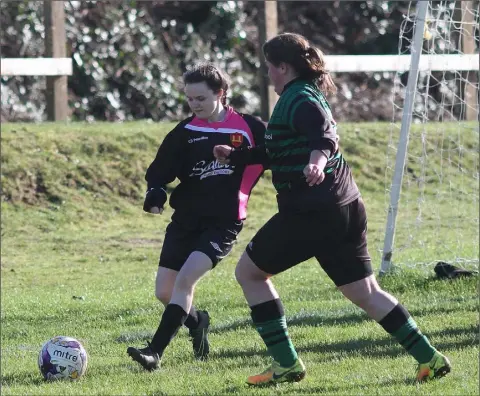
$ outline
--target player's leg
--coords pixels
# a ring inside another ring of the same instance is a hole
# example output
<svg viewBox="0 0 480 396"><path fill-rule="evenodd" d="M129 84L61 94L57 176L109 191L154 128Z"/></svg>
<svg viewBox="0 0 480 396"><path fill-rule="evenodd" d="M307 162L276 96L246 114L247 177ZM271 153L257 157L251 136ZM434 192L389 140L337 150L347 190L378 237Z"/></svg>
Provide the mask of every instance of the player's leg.
<svg viewBox="0 0 480 396"><path fill-rule="evenodd" d="M243 221L222 221L220 222L214 221L209 226L208 230L202 234L202 236L198 242L196 249L209 257L212 262L212 269L230 253L233 246L243 226ZM193 348L195 357L200 360L207 359L210 349L208 338L208 332L210 324L210 317L207 311L198 311L199 322L197 326L189 328L189 333ZM183 281L183 285L179 283L179 289L187 287Z"/></svg>
<svg viewBox="0 0 480 396"><path fill-rule="evenodd" d="M243 222L239 221L230 221L210 220L204 222L204 229L195 244L193 250L187 261L182 267L177 277L173 290L170 304L175 304L188 311L192 303L195 286L200 279L230 253L238 235L243 226Z"/></svg>
<svg viewBox="0 0 480 396"><path fill-rule="evenodd" d="M166 348L177 334L179 329L186 321L192 305L194 290L196 284L212 267L212 260L205 253L198 251L193 251L190 255L180 270L176 278L171 298L166 307L157 330L152 339L150 346L158 355L160 360Z"/></svg>
<svg viewBox="0 0 480 396"><path fill-rule="evenodd" d="M155 283L155 295L158 300L165 306L169 303L172 293L174 285L176 279L178 274L178 270L174 270L166 267L159 266L157 271Z"/></svg>
<svg viewBox="0 0 480 396"><path fill-rule="evenodd" d="M207 223L202 226L203 230L193 245L193 251L182 266L176 278L170 301L166 307L158 328L151 342L151 346L161 358L166 348L184 323L192 304L195 287L199 280L230 252L238 234L242 227L242 223L233 221L219 224ZM209 321L208 313L204 312L203 318L200 322L201 326L190 331L196 357L200 359L207 358L209 351L209 346L207 336Z"/></svg>
<svg viewBox="0 0 480 396"><path fill-rule="evenodd" d="M345 238L339 242L329 241L318 258L322 265L339 289L347 298L366 312L368 316L376 321L404 347L406 351L414 357L419 364L418 380L444 375L450 371L450 364L447 358L437 352L426 337L422 334L417 325L404 306L394 297L379 286L372 271L370 257L368 252L366 235L367 229L367 222L366 213L363 201L360 199L340 209L345 227ZM337 232L338 237L342 234Z"/></svg>
<svg viewBox="0 0 480 396"><path fill-rule="evenodd" d="M155 294L157 299L166 307L170 301L172 294L175 282L178 274L178 270L175 270L161 266L159 266L156 277ZM202 315L202 311L197 311L193 304L190 309L189 314L184 324L189 329L196 329L199 325L199 320Z"/></svg>
<svg viewBox="0 0 480 396"><path fill-rule="evenodd" d="M279 273L311 257L302 228L302 221L296 216L291 217L277 214L262 227L249 244L237 265L235 274L251 310L251 317L256 328L274 361L272 365L260 374L251 376L246 380L249 385L263 385L269 383L299 381L304 378L306 371L305 366L299 358L288 333L283 304L270 278L274 274Z"/></svg>
<svg viewBox="0 0 480 396"><path fill-rule="evenodd" d="M370 317L378 322L388 333L392 335L407 352L418 362L417 380L425 380L446 375L451 369L450 361L432 346L428 339L420 330L406 308L391 295L380 288L373 274L368 277L339 287L343 294L350 300L365 311Z"/></svg>
<svg viewBox="0 0 480 396"><path fill-rule="evenodd" d="M196 238L198 238L198 232L193 225L177 220L174 215L171 222L167 227L160 257L156 280L155 291L155 295L166 307L169 303L178 274L188 257L194 244ZM157 351L156 352L149 342L147 348L141 348L129 347L126 352L147 370L153 370L159 367L160 357ZM199 312L192 306L184 324L190 328L197 328L199 324Z"/></svg>

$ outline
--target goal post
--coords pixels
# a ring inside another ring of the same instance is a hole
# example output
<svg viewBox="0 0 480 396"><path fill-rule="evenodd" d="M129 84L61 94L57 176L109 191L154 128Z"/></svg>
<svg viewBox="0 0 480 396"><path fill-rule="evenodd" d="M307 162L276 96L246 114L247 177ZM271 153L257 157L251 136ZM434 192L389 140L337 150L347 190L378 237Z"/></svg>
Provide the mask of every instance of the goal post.
<svg viewBox="0 0 480 396"><path fill-rule="evenodd" d="M395 231L395 227L404 171L410 126L412 119L412 113L419 71L419 66L425 32L428 2L419 2L418 7L413 42L411 48L411 63L408 78L401 124L400 134L396 156L395 168L390 191L390 202L387 214L387 221L381 267L380 272L383 273L389 270L391 266L392 253Z"/></svg>
<svg viewBox="0 0 480 396"><path fill-rule="evenodd" d="M465 71L463 67L430 68L420 67L422 58L438 56L462 56L478 62L479 34L479 4L473 1L424 1L411 2L399 35L399 57L409 53L410 65L406 85L404 71L397 71L394 81L393 113L386 159L386 198L388 205L380 274L388 273L392 268L395 257L395 265L419 267L441 261L445 261L465 267L478 265L479 215L479 188L478 63ZM401 112L401 123L396 117Z"/></svg>

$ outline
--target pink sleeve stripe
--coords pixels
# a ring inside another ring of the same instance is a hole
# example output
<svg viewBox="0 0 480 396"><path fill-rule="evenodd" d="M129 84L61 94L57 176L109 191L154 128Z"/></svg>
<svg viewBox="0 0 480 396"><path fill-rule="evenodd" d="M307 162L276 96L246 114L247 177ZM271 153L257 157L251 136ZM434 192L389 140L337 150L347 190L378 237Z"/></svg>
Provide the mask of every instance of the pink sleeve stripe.
<svg viewBox="0 0 480 396"><path fill-rule="evenodd" d="M246 166L243 173L238 196L239 204L238 219L245 219L247 216L247 208L249 199L252 189L264 170L262 165L258 164L255 164ZM231 117L236 121L237 125L242 125L243 129L247 132L252 147L256 146L253 135L246 121L239 115L235 114L236 117Z"/></svg>
<svg viewBox="0 0 480 396"><path fill-rule="evenodd" d="M239 200L239 206L238 219L245 219L247 216L247 209L249 197L253 187L262 173L263 171L263 166L258 164L246 166L242 176L242 178L238 196Z"/></svg>
<svg viewBox="0 0 480 396"><path fill-rule="evenodd" d="M242 125L242 129L246 132L249 138L249 141L252 147L255 147L256 145L252 131L251 131L249 126L247 123L240 115L236 114L235 113L236 119L239 125Z"/></svg>

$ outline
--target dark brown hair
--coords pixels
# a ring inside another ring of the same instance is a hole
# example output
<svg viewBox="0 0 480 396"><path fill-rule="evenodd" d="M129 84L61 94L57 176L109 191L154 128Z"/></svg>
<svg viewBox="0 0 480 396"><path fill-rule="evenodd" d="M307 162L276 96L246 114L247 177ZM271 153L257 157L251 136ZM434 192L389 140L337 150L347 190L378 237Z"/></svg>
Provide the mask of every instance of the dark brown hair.
<svg viewBox="0 0 480 396"><path fill-rule="evenodd" d="M217 67L211 63L200 63L195 65L183 74L183 78L184 84L197 83L205 82L210 89L215 93L219 93L222 89L224 93L221 99L222 104L225 105L226 103L226 95L229 87L229 83L227 78L223 72Z"/></svg>
<svg viewBox="0 0 480 396"><path fill-rule="evenodd" d="M301 35L293 33L283 33L272 38L263 45L263 52L267 61L278 67L282 62L291 65L298 76L305 79L314 80L318 88L325 93L336 93L336 87L330 74L326 69L324 54L320 49L310 44L308 40Z"/></svg>

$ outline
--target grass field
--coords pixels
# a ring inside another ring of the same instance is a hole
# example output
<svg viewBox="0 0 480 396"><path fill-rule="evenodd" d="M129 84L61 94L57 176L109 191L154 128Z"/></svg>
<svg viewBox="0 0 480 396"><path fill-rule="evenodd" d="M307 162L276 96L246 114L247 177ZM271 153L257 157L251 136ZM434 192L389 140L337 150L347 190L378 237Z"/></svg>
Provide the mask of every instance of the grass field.
<svg viewBox="0 0 480 396"><path fill-rule="evenodd" d="M269 361L259 337L250 323L249 311L233 273L236 261L252 235L275 211L275 197L267 174L255 189L249 206L250 214L234 252L199 283L195 298L197 308L209 310L213 319L211 335L212 353L209 362L194 361L186 330L182 330L165 353L161 370L153 373L142 372L126 355L127 345L140 346L153 335L163 310L153 296L154 278L165 227L171 214L169 209L162 217L142 213L145 170L169 126L144 123L108 124L79 124L2 124L1 385L3 395L90 395L281 394L478 395L479 384L478 335L478 277L448 281L435 280L432 265L402 266L401 262L430 261L443 258L436 246L458 255L458 231L462 233L461 256L478 259L478 180L454 187L466 199L449 200L453 185L444 178L458 170L458 161L442 162L429 155L429 168L436 175L440 168L444 180L440 184L431 178L421 193L433 215L422 220L422 244L412 244L401 252L397 274L380 278L381 285L405 304L431 342L452 359L453 372L443 379L420 385L414 382L415 363L379 326L341 296L315 262L306 262L274 279L284 303L291 336L308 370L307 379L297 384L286 384L273 388L251 389L244 384L246 376L263 369ZM385 223L386 202L385 183L385 154L388 143L388 125L383 124L342 125L342 147L366 202L369 218L370 253L378 270ZM44 383L37 368L37 356L43 342L56 335L69 335L82 341L89 355L87 376L75 383ZM478 131L461 144L471 153L462 157L462 167L478 173ZM465 220L451 221L452 209L467 216ZM416 207L398 217L419 216ZM406 245L410 235L398 233L399 242ZM414 200L413 189L406 189L407 198ZM435 217L440 214L446 216L444 221ZM442 142L449 135L442 131Z"/></svg>

